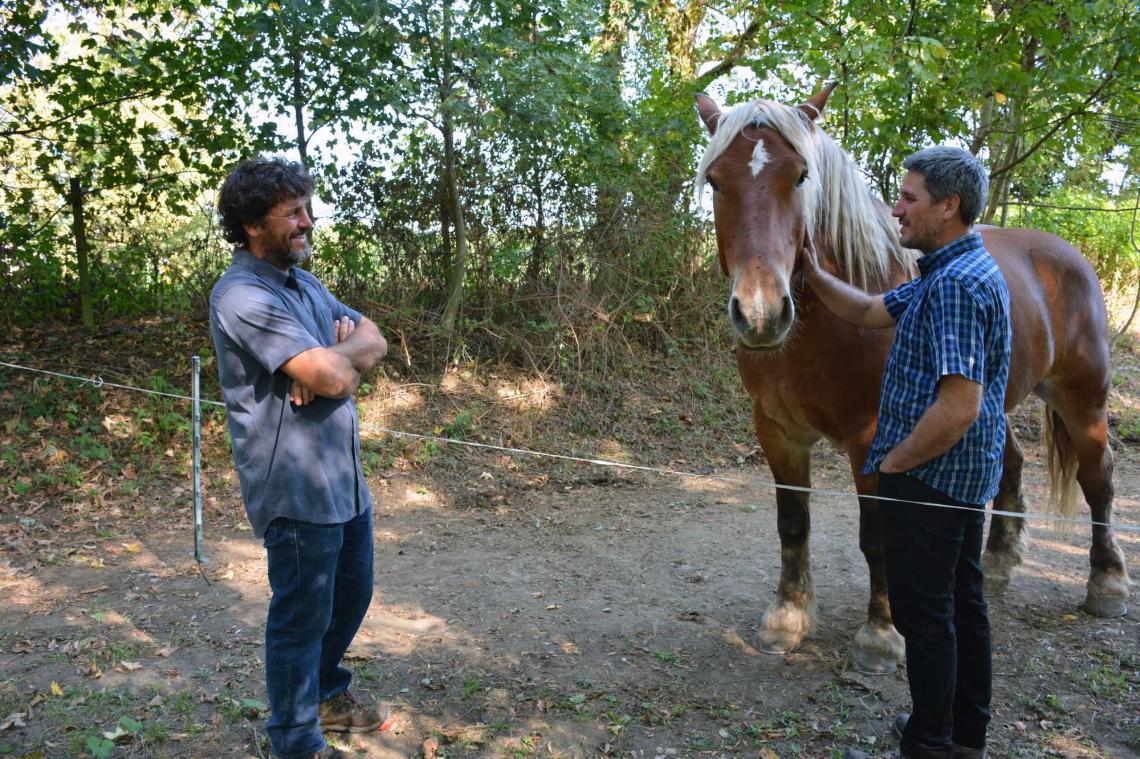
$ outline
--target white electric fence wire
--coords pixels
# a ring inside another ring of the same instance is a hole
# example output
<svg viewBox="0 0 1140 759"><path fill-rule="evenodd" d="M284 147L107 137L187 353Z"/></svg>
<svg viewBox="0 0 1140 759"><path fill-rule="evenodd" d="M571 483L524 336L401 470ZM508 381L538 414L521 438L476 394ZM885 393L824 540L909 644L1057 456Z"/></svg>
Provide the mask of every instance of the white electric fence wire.
<svg viewBox="0 0 1140 759"><path fill-rule="evenodd" d="M510 454L544 458L686 478L711 480L736 484L731 478L715 475L561 454L427 435L382 427L368 423L360 423L361 430L422 440L489 450ZM1093 520L1071 519L1054 515L993 509L987 509L986 513L1011 518L1077 526L1110 528L1122 532L1140 534L1140 526L1118 523L1110 524ZM856 497L957 510L977 510L968 506L890 498L869 494L863 495L842 491L782 484L771 481L759 481L759 485L796 492L846 498ZM97 388L108 387L190 401L189 396L106 382L100 376L94 379L75 376L0 361L0 367L39 373L91 384ZM200 402L225 408L223 402L203 400Z"/></svg>

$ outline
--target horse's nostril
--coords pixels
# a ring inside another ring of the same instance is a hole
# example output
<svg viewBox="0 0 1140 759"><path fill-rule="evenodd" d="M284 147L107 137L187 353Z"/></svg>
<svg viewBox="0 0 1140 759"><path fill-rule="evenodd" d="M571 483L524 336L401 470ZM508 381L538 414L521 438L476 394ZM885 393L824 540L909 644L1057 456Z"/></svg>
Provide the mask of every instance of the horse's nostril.
<svg viewBox="0 0 1140 759"><path fill-rule="evenodd" d="M740 303L739 298L734 295L730 298L729 307L729 313L731 321L735 324L740 324L744 322L744 315Z"/></svg>
<svg viewBox="0 0 1140 759"><path fill-rule="evenodd" d="M781 324L787 324L793 319L793 305L791 297L789 295L785 295L782 300L782 308L780 318Z"/></svg>

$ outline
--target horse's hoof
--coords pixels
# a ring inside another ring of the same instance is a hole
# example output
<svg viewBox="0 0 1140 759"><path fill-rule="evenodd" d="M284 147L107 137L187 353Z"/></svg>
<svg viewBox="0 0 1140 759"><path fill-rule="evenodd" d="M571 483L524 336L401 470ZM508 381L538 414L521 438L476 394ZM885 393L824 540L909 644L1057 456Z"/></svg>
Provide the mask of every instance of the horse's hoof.
<svg viewBox="0 0 1140 759"><path fill-rule="evenodd" d="M849 651L849 663L852 669L862 674L875 675L884 675L893 674L897 669L897 660L892 656L885 656L879 653L852 646Z"/></svg>
<svg viewBox="0 0 1140 759"><path fill-rule="evenodd" d="M983 588L983 593L985 598L991 598L1001 596L1007 592L1010 581L1010 577L993 577L984 575Z"/></svg>
<svg viewBox="0 0 1140 759"><path fill-rule="evenodd" d="M776 655L783 655L789 653L797 648L802 639L785 631L761 630L757 647L761 652Z"/></svg>
<svg viewBox="0 0 1140 759"><path fill-rule="evenodd" d="M1126 600L1118 597L1092 596L1087 596L1082 608L1085 613L1100 618L1113 618L1123 616L1127 613L1127 607Z"/></svg>

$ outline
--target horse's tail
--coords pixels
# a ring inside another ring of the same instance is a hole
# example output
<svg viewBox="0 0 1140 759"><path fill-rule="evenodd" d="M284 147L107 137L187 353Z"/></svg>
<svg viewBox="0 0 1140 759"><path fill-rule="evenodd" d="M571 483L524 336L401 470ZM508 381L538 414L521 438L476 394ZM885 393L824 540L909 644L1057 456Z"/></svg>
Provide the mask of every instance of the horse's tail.
<svg viewBox="0 0 1140 759"><path fill-rule="evenodd" d="M1046 462L1050 485L1049 508L1050 513L1071 521L1076 515L1079 501L1078 483L1076 478L1078 466L1077 456L1071 435L1058 414L1050 406L1045 406L1043 416L1043 443L1046 453ZM1059 529L1063 529L1064 522L1057 522Z"/></svg>

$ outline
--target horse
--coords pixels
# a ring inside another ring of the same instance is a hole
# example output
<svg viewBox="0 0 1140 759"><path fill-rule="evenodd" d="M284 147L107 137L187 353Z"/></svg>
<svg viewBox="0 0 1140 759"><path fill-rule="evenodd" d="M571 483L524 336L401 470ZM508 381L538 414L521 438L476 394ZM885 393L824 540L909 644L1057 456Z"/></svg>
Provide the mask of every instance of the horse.
<svg viewBox="0 0 1140 759"><path fill-rule="evenodd" d="M817 125L834 83L796 107L759 99L723 112L708 95L697 95L697 113L711 136L697 170L696 189L712 188L715 232L720 268L731 283L727 304L739 374L752 401L755 430L775 482L781 570L776 596L760 621L758 648L771 653L791 652L815 626L815 602L808 546L810 519L808 493L778 486L811 487L810 450L821 437L831 440L849 459L860 504L859 545L869 567L870 589L866 620L854 637L849 653L850 666L865 673L892 673L904 655L903 640L894 627L887 598L882 527L875 498L877 476L860 472L876 428L881 378L895 330L862 330L835 317L802 280L800 253L810 232L822 267L870 293L879 293L915 276L917 252L900 247L897 227L886 205L872 195L852 158ZM1130 580L1111 526L1113 483L1105 404L1111 377L1106 311L1100 286L1089 262L1067 242L1037 230L974 226L999 265L1010 292L1012 351L1005 406L1007 421L1002 473L994 510L1025 513L1021 476L1024 456L1007 414L1031 392L1046 402L1044 429L1055 510L1071 518L1077 508L1076 482L1082 490L1094 522L1084 611L1103 618L1125 614ZM1024 519L993 514L983 557L986 596L1004 593L1026 549Z"/></svg>

